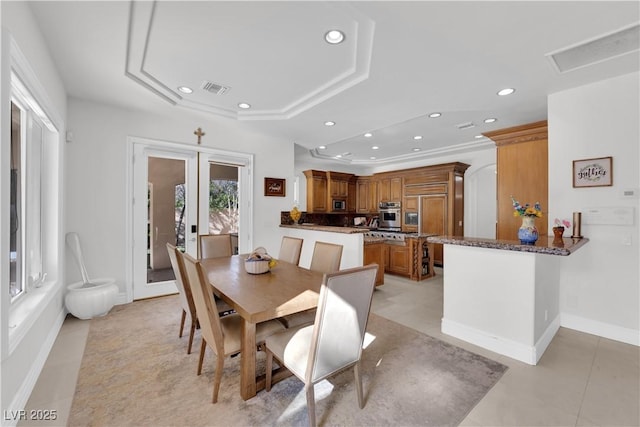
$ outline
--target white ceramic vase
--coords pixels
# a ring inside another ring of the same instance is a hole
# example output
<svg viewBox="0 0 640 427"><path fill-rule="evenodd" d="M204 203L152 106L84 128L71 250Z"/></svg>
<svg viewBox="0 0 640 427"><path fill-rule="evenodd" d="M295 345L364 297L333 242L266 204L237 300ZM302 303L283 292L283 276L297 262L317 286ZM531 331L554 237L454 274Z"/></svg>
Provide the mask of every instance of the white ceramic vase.
<svg viewBox="0 0 640 427"><path fill-rule="evenodd" d="M98 279L92 279L90 283L79 282L72 284L67 287L68 291L65 297L65 304L69 312L76 317L80 319L89 319L106 315L115 304L119 289L113 278L100 278Z"/></svg>

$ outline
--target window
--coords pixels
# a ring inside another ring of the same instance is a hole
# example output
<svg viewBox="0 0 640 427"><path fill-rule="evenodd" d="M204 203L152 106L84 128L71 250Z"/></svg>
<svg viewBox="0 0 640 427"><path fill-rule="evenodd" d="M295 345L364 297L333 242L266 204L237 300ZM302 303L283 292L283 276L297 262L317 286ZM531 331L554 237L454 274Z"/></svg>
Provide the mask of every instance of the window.
<svg viewBox="0 0 640 427"><path fill-rule="evenodd" d="M46 203L43 186L52 190L57 189L57 179L52 175L55 169L51 165L58 162L44 153L52 154L56 152L54 143L57 133L50 121L30 93L16 75L12 74L10 167L10 209L9 268L10 278L8 290L12 304L20 299L31 290L41 286L46 278L45 259L43 245L47 240L48 229L43 207ZM51 146L47 150L47 140Z"/></svg>

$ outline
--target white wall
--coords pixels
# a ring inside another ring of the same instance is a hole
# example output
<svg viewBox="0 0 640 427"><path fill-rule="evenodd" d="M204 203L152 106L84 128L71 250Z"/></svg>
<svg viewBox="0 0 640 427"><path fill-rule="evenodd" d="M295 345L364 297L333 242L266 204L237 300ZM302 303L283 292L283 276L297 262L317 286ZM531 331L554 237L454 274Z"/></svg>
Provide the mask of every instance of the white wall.
<svg viewBox="0 0 640 427"><path fill-rule="evenodd" d="M622 198L622 189L634 188L637 194L640 185L639 116L639 73L635 73L550 95L548 104L549 124L549 228L554 217L571 217L574 210L583 212L590 207L633 207L635 211L634 226L608 225L582 225L582 234L591 241L566 260L563 265L560 300L563 326L640 345L640 298L639 261L640 229L638 223L639 199ZM613 156L613 187L572 188L572 160ZM631 238L631 245L622 244L626 238Z"/></svg>
<svg viewBox="0 0 640 427"><path fill-rule="evenodd" d="M27 84L30 90L38 90L33 94L51 116L63 135L66 118L66 96L65 89L49 54L45 43L26 2L0 2L0 13L2 25L2 55L0 78L0 114L2 121L0 140L0 172L0 253L7 254L9 246L9 169L8 158L10 131L8 124L10 102L9 38L13 38L25 61L29 77ZM0 282L3 286L0 298L2 305L0 320L2 358L0 370L1 383L0 404L2 411L23 409L57 334L65 314L62 300L64 279L62 271L63 255L58 259L57 274L51 275L59 280L40 289L46 296L37 306L32 315L25 320L25 329L13 351L9 351L8 324L8 315L11 310L7 286L9 279L8 263L0 262ZM50 195L52 203L62 207L62 194ZM53 162L62 161L61 149L51 154L59 158ZM15 424L15 420L3 419L2 424ZM53 242L53 246L62 250L62 242Z"/></svg>
<svg viewBox="0 0 640 427"><path fill-rule="evenodd" d="M79 232L88 273L93 277L115 277L122 294L125 290L126 214L125 210L126 168L126 137L131 136L196 145L195 129L201 127L206 134L202 139L202 145L235 152L255 154L253 184L254 188L253 245L278 248L280 244L280 211L289 210L293 202L293 174L294 152L293 143L256 134L241 129L237 122L169 107L166 115L161 116L118 108L72 98L69 102L69 129L74 135L73 142L66 144L66 225L68 230ZM287 197L264 197L264 177L287 178ZM80 279L80 272L70 256L67 262L68 282Z"/></svg>

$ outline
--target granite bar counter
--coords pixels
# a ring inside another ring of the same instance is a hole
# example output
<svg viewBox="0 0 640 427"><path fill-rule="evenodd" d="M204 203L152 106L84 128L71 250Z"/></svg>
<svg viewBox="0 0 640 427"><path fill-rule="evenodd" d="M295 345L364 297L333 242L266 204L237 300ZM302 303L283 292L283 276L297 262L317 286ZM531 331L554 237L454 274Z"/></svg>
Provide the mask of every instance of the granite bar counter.
<svg viewBox="0 0 640 427"><path fill-rule="evenodd" d="M567 256L579 256L574 254L589 241L585 238L579 239L565 238L561 240L541 235L535 245L523 245L517 240L511 241L451 236L434 236L426 238L429 243L441 243L444 247L444 275L442 332L503 355L535 366L560 327L559 284L563 263Z"/></svg>

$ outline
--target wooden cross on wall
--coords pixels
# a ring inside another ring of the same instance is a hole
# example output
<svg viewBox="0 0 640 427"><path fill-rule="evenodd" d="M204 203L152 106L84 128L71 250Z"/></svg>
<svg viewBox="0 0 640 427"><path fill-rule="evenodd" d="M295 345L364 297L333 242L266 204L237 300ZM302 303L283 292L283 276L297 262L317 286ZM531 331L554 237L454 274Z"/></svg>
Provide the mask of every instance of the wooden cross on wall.
<svg viewBox="0 0 640 427"><path fill-rule="evenodd" d="M200 146L201 142L201 137L205 135L205 134L199 126L195 132L194 130L194 134L198 137L197 142Z"/></svg>

